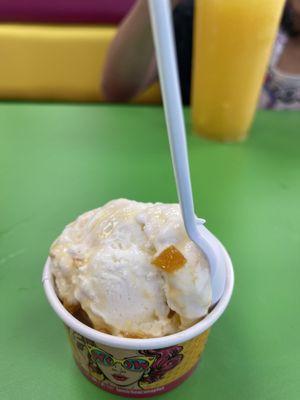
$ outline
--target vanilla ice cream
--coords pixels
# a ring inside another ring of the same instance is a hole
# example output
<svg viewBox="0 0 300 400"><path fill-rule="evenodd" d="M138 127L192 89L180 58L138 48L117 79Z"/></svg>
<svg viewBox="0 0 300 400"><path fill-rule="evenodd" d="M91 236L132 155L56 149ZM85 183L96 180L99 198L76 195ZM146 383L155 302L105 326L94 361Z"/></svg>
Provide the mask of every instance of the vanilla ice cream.
<svg viewBox="0 0 300 400"><path fill-rule="evenodd" d="M178 204L144 203L120 199L111 201L102 207L85 213L67 226L52 246L50 252L50 266L55 282L57 293L66 308L72 312L79 308L85 312L94 328L117 336L134 337L158 337L177 332L193 324L206 315L211 304L211 287L208 263L204 255L188 237L185 231ZM175 268L167 268L167 264L174 263Z"/></svg>

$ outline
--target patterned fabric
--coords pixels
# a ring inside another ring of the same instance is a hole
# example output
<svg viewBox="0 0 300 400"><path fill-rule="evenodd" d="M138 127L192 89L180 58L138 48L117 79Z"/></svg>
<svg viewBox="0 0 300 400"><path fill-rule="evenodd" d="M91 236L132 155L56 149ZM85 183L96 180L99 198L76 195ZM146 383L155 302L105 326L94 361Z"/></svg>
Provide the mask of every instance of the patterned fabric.
<svg viewBox="0 0 300 400"><path fill-rule="evenodd" d="M260 105L261 108L282 110L287 109L300 109L300 75L293 75L282 72L278 70L277 65L288 39L286 35L281 32L278 35L274 48L266 78L266 80L261 94Z"/></svg>

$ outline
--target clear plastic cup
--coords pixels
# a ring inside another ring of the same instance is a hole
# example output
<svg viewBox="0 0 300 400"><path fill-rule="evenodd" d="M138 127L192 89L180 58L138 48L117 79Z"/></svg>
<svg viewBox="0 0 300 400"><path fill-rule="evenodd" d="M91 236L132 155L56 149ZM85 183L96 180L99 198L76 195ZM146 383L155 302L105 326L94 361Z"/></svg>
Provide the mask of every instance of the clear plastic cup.
<svg viewBox="0 0 300 400"><path fill-rule="evenodd" d="M112 393L127 397L149 397L169 391L179 385L193 373L199 361L204 350L211 326L216 322L226 309L230 300L234 283L234 274L231 260L225 248L221 245L226 273L225 290L220 300L205 318L191 327L175 334L157 338L139 339L118 337L97 331L84 324L71 315L63 306L55 292L53 280L49 267L49 260L47 260L44 270L42 280L46 296L54 311L66 326L69 339L76 364L84 376L98 387Z"/></svg>

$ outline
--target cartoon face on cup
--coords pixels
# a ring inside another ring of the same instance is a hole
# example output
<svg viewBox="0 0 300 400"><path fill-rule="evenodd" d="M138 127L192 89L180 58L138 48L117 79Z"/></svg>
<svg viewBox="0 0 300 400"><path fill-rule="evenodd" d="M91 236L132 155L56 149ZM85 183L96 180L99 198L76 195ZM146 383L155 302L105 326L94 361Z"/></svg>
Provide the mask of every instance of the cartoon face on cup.
<svg viewBox="0 0 300 400"><path fill-rule="evenodd" d="M143 389L143 384L151 384L163 378L165 374L180 364L183 358L182 350L182 346L173 346L157 350L132 350L113 348L102 344L98 346L93 342L82 337L81 335L73 333L73 338L76 339L76 345L81 353L85 352L88 359L88 366L91 373L103 383L106 382L112 385L124 387L128 389Z"/></svg>
<svg viewBox="0 0 300 400"><path fill-rule="evenodd" d="M135 351L116 349L109 349L102 344L101 348L90 348L91 361L94 365L95 370L101 372L107 380L115 384L121 386L127 386L138 385L138 382L143 379L143 377L148 375L155 360L155 356L146 356Z"/></svg>

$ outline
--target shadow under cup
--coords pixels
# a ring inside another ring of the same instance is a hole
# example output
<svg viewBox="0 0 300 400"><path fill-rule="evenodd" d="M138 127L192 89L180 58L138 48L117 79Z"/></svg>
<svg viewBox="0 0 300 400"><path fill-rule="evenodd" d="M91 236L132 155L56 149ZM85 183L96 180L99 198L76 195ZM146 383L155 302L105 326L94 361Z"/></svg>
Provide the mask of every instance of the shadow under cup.
<svg viewBox="0 0 300 400"><path fill-rule="evenodd" d="M117 337L94 330L76 319L65 309L56 294L54 288L53 281L49 268L49 259L46 263L43 275L43 285L48 301L58 316L65 323L74 358L78 367L85 377L102 389L112 393L127 397L149 397L169 391L179 385L193 373L203 353L208 336L210 328L226 309L231 297L234 281L233 267L229 256L222 244L221 246L226 272L226 280L224 293L218 303L204 319L186 330L171 335L158 338L138 339Z"/></svg>

